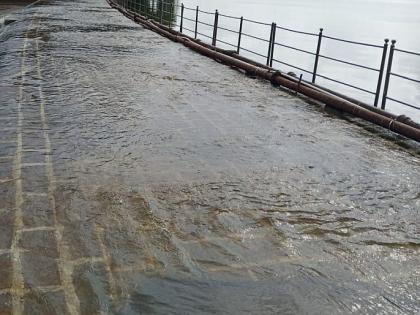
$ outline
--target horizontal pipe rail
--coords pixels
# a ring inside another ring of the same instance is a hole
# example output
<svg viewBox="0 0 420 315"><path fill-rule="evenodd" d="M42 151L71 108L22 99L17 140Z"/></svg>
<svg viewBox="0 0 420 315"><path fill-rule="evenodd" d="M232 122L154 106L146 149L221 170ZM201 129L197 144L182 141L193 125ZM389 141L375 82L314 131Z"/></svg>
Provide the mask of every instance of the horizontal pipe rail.
<svg viewBox="0 0 420 315"><path fill-rule="evenodd" d="M381 71L379 70L381 69L377 69L370 67L358 64L351 62L350 62L336 58L331 57L320 54L319 57L329 60L338 62L339 63L345 64L361 68L377 72Z"/></svg>
<svg viewBox="0 0 420 315"><path fill-rule="evenodd" d="M232 16L224 14L219 13L220 16L227 18L238 20L242 19L239 17Z"/></svg>
<svg viewBox="0 0 420 315"><path fill-rule="evenodd" d="M259 56L263 58L266 58L267 56L256 52L243 47L241 47L241 50L243 50L252 54Z"/></svg>
<svg viewBox="0 0 420 315"><path fill-rule="evenodd" d="M404 80L420 84L420 80L402 74L396 73L391 71L392 63L392 58L387 58L387 44L383 46L362 42L343 39L322 34L322 28L319 34L301 31L279 26L274 23L266 23L249 19L222 14L218 12L211 12L202 10L198 7L194 8L190 8L185 6L163 1L159 2L160 6L150 7L145 6L141 3L131 2L125 2L125 4L130 4L126 11L132 18L138 11L146 15L146 19L150 18L154 19L161 24L166 24L171 27L180 27L180 33L184 30L195 34L195 39L199 35L209 40L212 44L210 49L215 49L216 43L221 43L230 47L235 48L236 53L235 58L245 58L238 55L241 50L259 57L266 59L267 68L272 69L273 62L301 71L308 74L312 75L312 84L315 85L315 78L319 77L332 82L343 85L376 97L373 106L377 106L380 94L383 77L385 70L385 60L388 59L388 69L385 78L385 85L382 100L382 109L385 109L386 99L414 109L420 110L420 107L388 96L387 93L389 88L391 76ZM335 41L374 48L381 48L381 65L379 69L369 66L364 65L325 55L320 53L321 41L323 38ZM379 74L377 82L375 85L376 92L329 77L322 73L318 73L318 67L319 59L327 60L374 72ZM316 52L310 51L275 41L275 30L280 30L314 37L318 37L318 47ZM286 62L275 57L274 47L281 47L295 51L297 51L316 58L314 69L312 72L301 67ZM264 26L271 26L271 31L270 40L248 33L243 32L243 23L252 23ZM264 54L241 45L241 37L246 37L263 42L268 43L268 54ZM240 21L239 31L218 25L218 18L220 17L231 19ZM236 43L232 43L217 36L218 29L238 35ZM391 50L394 55L397 52L414 56L420 56L420 53L396 48L394 44ZM204 25L213 28L213 35L211 36L202 31L198 31L198 25ZM200 14L211 16L215 16L214 24L200 20ZM184 20L195 23L195 30L185 26ZM186 16L184 11L195 12L196 14L195 19ZM181 23L177 24L174 19L177 17L181 18ZM182 12L179 16L179 11L174 11L175 8L181 8ZM258 64L248 59L248 62L252 64ZM327 89L320 87L320 89L326 91ZM331 92L335 95L339 95L339 93ZM172 11L167 11L168 7ZM306 82L303 78L302 82Z"/></svg>
<svg viewBox="0 0 420 315"><path fill-rule="evenodd" d="M420 56L420 53L410 51L406 50L399 49L395 49L395 51L401 52L407 54L418 56Z"/></svg>
<svg viewBox="0 0 420 315"><path fill-rule="evenodd" d="M199 24L204 25L211 27L213 27L213 25L205 22L199 21L198 22Z"/></svg>
<svg viewBox="0 0 420 315"><path fill-rule="evenodd" d="M244 18L244 22L245 21L256 24L260 25L271 26L271 23L260 22L258 21L248 19Z"/></svg>
<svg viewBox="0 0 420 315"><path fill-rule="evenodd" d="M218 27L219 29L227 31L232 33L239 34L239 32L234 30L229 29L219 26Z"/></svg>
<svg viewBox="0 0 420 315"><path fill-rule="evenodd" d="M184 16L184 19L192 22L195 22L195 19L192 19Z"/></svg>
<svg viewBox="0 0 420 315"><path fill-rule="evenodd" d="M313 74L312 72L299 67L276 59L273 59L273 61L277 62L277 63L285 65L299 70L309 74Z"/></svg>
<svg viewBox="0 0 420 315"><path fill-rule="evenodd" d="M316 75L322 78L339 84L344 85L348 87L350 87L357 90L365 92L372 95L375 95L375 92L370 91L366 89L359 87L356 86L351 84L340 81L336 79L331 78L327 76L319 74Z"/></svg>
<svg viewBox="0 0 420 315"><path fill-rule="evenodd" d="M418 107L414 105L398 100L391 97L387 96L387 99L393 101L402 105L404 105L414 109L420 110L420 107Z"/></svg>
<svg viewBox="0 0 420 315"><path fill-rule="evenodd" d="M382 46L373 44L366 43L353 41L349 40L342 39L334 37L324 35L324 38L341 42L343 42L351 44L358 45L375 48L381 48L382 50Z"/></svg>
<svg viewBox="0 0 420 315"><path fill-rule="evenodd" d="M214 12L210 12L201 10L197 10L201 13L203 13L209 15L214 15L215 13Z"/></svg>
<svg viewBox="0 0 420 315"><path fill-rule="evenodd" d="M409 77L394 73L391 72L391 75L397 77L407 80L417 83L419 83L420 85L420 80L414 79Z"/></svg>
<svg viewBox="0 0 420 315"><path fill-rule="evenodd" d="M197 34L207 38L210 39L214 39L212 37L197 31Z"/></svg>
<svg viewBox="0 0 420 315"><path fill-rule="evenodd" d="M285 44L277 43L278 42L274 43L277 47L278 46L286 48L297 51L311 55L316 56L316 54L312 52L302 49L291 46Z"/></svg>
<svg viewBox="0 0 420 315"><path fill-rule="evenodd" d="M219 42L232 47L234 48L238 47L237 46L225 41L218 39L217 38L217 42Z"/></svg>
<svg viewBox="0 0 420 315"><path fill-rule="evenodd" d="M247 37L262 41L269 43L270 43L270 41L266 39L262 38L252 35L248 34L243 32L242 35Z"/></svg>
<svg viewBox="0 0 420 315"><path fill-rule="evenodd" d="M292 29L279 26L276 26L277 29L282 29L280 30L288 31L294 33L305 35L314 36L318 36L318 34L307 32L295 30Z"/></svg>

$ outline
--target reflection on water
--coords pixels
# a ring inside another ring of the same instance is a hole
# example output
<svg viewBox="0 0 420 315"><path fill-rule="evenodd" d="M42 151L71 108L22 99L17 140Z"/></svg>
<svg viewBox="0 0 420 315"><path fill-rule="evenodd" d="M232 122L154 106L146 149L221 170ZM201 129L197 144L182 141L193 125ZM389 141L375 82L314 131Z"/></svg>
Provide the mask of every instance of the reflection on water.
<svg viewBox="0 0 420 315"><path fill-rule="evenodd" d="M361 313L376 314L417 314L420 298L420 194L418 180L420 161L418 156L359 126L351 124L260 81L252 79L191 51L133 23L101 0L67 1L47 1L22 13L18 22L1 36L0 51L0 262L0 313L10 314L16 305L24 308L24 314L319 314Z"/></svg>

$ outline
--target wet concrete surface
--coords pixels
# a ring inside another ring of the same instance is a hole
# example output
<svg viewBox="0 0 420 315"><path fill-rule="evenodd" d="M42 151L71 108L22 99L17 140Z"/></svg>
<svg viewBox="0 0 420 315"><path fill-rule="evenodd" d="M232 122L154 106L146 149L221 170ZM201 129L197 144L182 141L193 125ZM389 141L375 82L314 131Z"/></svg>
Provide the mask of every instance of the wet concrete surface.
<svg viewBox="0 0 420 315"><path fill-rule="evenodd" d="M262 82L245 76L138 26L110 8L104 0L43 2L19 14L20 20L1 35L0 60L0 314L327 314L418 314L420 303L420 191L419 187L420 159L415 145L399 140L403 145L371 131L362 123L351 123Z"/></svg>

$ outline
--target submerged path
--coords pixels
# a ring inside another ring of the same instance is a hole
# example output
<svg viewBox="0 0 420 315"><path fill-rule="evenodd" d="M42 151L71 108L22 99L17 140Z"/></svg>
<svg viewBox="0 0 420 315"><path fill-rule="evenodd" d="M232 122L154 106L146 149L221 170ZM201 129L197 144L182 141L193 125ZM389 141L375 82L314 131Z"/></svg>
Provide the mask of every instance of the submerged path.
<svg viewBox="0 0 420 315"><path fill-rule="evenodd" d="M420 156L355 124L350 123L258 80L254 80L189 50L135 24L100 0L44 2L19 14L19 20L0 36L0 314L315 314L417 314L420 307Z"/></svg>
<svg viewBox="0 0 420 315"><path fill-rule="evenodd" d="M14 12L18 11L24 7L34 1L28 0L3 0L1 1L0 2L0 19L5 16Z"/></svg>

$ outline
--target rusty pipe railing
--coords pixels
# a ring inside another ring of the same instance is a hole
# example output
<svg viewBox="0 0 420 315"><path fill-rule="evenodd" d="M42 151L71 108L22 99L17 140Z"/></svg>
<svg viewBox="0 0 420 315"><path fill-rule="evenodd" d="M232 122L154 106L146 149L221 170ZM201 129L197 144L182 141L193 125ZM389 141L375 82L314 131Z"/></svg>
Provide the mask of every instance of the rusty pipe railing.
<svg viewBox="0 0 420 315"><path fill-rule="evenodd" d="M158 33L174 41L179 42L192 49L204 55L245 71L261 78L268 80L274 84L278 85L297 92L327 105L333 108L346 112L411 139L420 142L420 129L414 127L399 121L398 117L392 118L377 112L372 111L349 101L310 85L302 84L296 80L277 72L272 71L269 67L262 67L226 54L209 45L205 45L199 42L192 40L184 35L161 24L138 14L130 12L108 0L111 6L112 6L133 20Z"/></svg>
<svg viewBox="0 0 420 315"><path fill-rule="evenodd" d="M394 73L390 71L385 72L386 60L391 60L388 64L388 71L392 65L392 56L395 52L402 56L420 56L420 53L399 49L394 46L388 51L388 39L385 39L385 44L381 45L344 39L325 35L322 28L319 33L314 33L278 26L274 23L268 23L222 14L217 9L215 13L202 10L198 7L192 8L177 4L168 0L152 0L152 7L150 7L150 0L112 0L117 4L129 10L146 16L160 22L162 25L165 20L171 28L175 26L180 28L181 33L190 32L194 34L194 38L210 41L214 47L219 43L235 48L238 54L241 50L246 54L251 54L258 59L264 58L266 65L271 67L275 64L301 71L301 74L309 75L312 79L311 83L315 85L318 77L333 84L337 84L356 91L360 94L374 96L373 103L367 106L378 107L381 99L381 109L385 110L387 100L404 107L404 112L409 109L420 110L419 106L388 95L391 78L401 80L408 86L414 84L420 84L420 80L411 74ZM381 52L380 67L371 66L323 54L320 49L325 40L375 49ZM324 73L319 73L319 64L322 60L337 63L356 69L367 71L373 75L374 71L378 75L375 89L350 83L348 79L344 80L334 77L328 76ZM317 39L316 52L307 50L276 41L275 37L276 29ZM299 52L314 58L313 71L309 70L281 59L276 59L274 55L275 46ZM259 37L253 34L243 32L244 22L267 27L271 26L270 39ZM268 53L260 52L241 46L242 37L259 41L264 46L268 43ZM239 21L239 32L219 25L219 16L224 18ZM218 30L225 31L236 34L238 38L236 43L226 41L218 36ZM202 29L198 30L199 25L213 28L213 34L206 34ZM167 12L162 6L171 6L171 11ZM185 27L184 20L188 23L193 22L194 25ZM176 25L176 17L181 18L180 25ZM181 15L177 14L174 8L180 9ZM185 11L195 15L188 17ZM209 20L214 15L213 25ZM310 83L307 78L303 77L303 81ZM382 90L383 80L386 84ZM318 87L327 90L323 85ZM201 21L202 16L207 22ZM332 94L341 94L336 91ZM376 112L374 107L372 111Z"/></svg>

